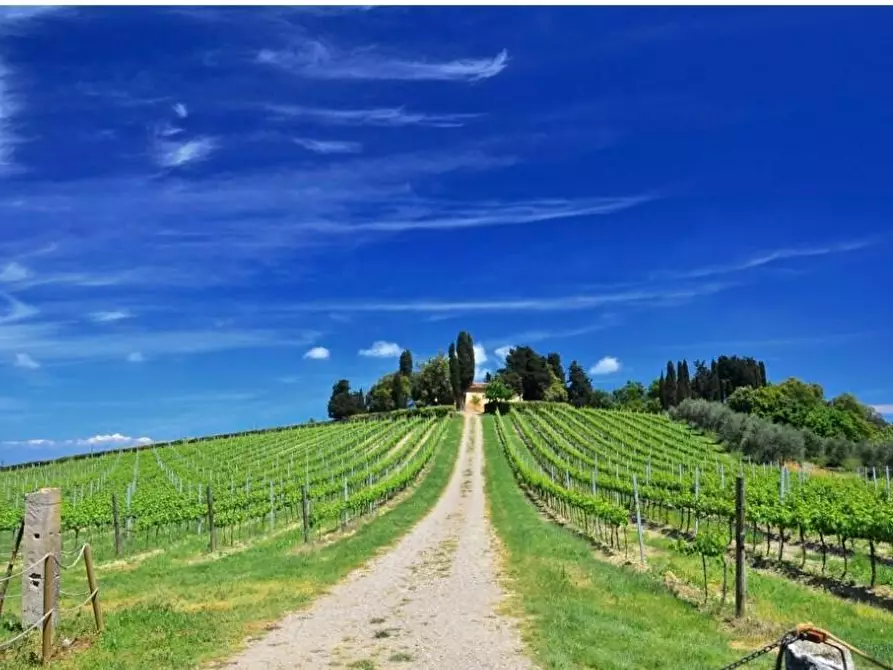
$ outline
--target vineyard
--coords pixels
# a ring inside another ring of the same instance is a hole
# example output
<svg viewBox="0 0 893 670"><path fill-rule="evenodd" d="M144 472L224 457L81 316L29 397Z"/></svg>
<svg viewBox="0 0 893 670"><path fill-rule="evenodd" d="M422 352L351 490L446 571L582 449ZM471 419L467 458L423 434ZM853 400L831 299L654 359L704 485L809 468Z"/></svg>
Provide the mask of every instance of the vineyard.
<svg viewBox="0 0 893 670"><path fill-rule="evenodd" d="M637 488L643 518L653 527L691 540L700 534L722 538L720 552L731 542L735 502L735 475L744 473L747 490L747 518L751 558L775 564L794 576L832 578L859 587L880 590L869 595L889 605L893 574L893 502L889 479L854 477L740 462L710 440L660 416L618 411L575 409L562 405L528 405L496 419L497 434L518 480L542 500L610 546L628 542L627 529L633 516L634 482Z"/></svg>
<svg viewBox="0 0 893 670"><path fill-rule="evenodd" d="M444 435L449 419L417 416L402 419L299 426L287 429L201 440L191 440L0 471L0 530L13 531L22 519L24 494L42 487L59 487L62 492L63 546L74 547L88 540L102 557L115 552L114 527L117 515L122 553L167 546L181 539L208 535L209 508L213 499L214 527L222 543L231 543L302 520L305 491L310 532L321 535L372 509L408 486L428 463Z"/></svg>

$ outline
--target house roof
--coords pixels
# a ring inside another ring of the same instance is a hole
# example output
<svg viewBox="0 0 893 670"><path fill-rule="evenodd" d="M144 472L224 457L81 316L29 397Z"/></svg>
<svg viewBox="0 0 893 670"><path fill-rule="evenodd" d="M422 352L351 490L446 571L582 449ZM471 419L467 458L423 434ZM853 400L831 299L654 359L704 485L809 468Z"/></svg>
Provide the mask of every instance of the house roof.
<svg viewBox="0 0 893 670"><path fill-rule="evenodd" d="M467 392L482 392L486 390L487 384L480 382L474 382L468 387Z"/></svg>

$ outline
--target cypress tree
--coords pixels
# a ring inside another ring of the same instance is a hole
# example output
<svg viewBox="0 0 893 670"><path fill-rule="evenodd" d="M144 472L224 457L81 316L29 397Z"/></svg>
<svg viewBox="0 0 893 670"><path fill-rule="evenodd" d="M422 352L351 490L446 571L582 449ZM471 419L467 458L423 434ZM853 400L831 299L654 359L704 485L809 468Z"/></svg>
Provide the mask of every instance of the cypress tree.
<svg viewBox="0 0 893 670"><path fill-rule="evenodd" d="M471 335L463 330L458 334L456 349L456 356L458 361L459 373L459 382L460 390L463 395L474 381L475 365L473 342Z"/></svg>
<svg viewBox="0 0 893 670"><path fill-rule="evenodd" d="M404 350L401 354L399 360L399 373L408 378L412 376L413 364L412 353L408 350Z"/></svg>
<svg viewBox="0 0 893 670"><path fill-rule="evenodd" d="M658 384L658 398L662 409L667 411L668 407L666 401L666 386L664 373L665 372L661 371Z"/></svg>
<svg viewBox="0 0 893 670"><path fill-rule="evenodd" d="M589 404L593 390L591 382L583 367L575 360L571 362L569 369L568 400L574 407L583 407Z"/></svg>
<svg viewBox="0 0 893 670"><path fill-rule="evenodd" d="M714 401L721 401L722 399L720 379L719 371L717 362L715 359L711 361L710 383L709 390L709 400Z"/></svg>
<svg viewBox="0 0 893 670"><path fill-rule="evenodd" d="M765 364L762 360L759 363L759 372L760 386L767 386L767 381Z"/></svg>
<svg viewBox="0 0 893 670"><path fill-rule="evenodd" d="M677 385L676 372L672 361L668 361L665 379L665 390L667 407L676 405Z"/></svg>
<svg viewBox="0 0 893 670"><path fill-rule="evenodd" d="M460 388L460 374L455 344L450 343L448 352L449 362L450 382L456 407L461 410L464 404L464 394Z"/></svg>
<svg viewBox="0 0 893 670"><path fill-rule="evenodd" d="M688 361L684 360L677 365L678 375L676 397L676 404L681 403L682 401L691 397L691 384L687 362Z"/></svg>

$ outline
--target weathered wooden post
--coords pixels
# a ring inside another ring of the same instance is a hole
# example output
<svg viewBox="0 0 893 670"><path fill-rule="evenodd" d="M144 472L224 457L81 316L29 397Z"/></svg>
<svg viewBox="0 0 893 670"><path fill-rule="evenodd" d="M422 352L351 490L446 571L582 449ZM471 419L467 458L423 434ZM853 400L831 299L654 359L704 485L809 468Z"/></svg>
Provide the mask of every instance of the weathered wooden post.
<svg viewBox="0 0 893 670"><path fill-rule="evenodd" d="M53 603L58 602L59 592L58 567L61 554L61 494L59 488L44 488L36 492L26 495L24 532L23 539L24 549L23 556L24 564L28 569L22 574L22 623L24 627L34 626L41 621L45 613L44 605L47 598ZM46 619L54 626L58 617L55 613Z"/></svg>
<svg viewBox="0 0 893 670"><path fill-rule="evenodd" d="M736 617L740 618L745 615L746 587L745 558L745 484L743 474L738 474L736 481L736 574L735 595Z"/></svg>
<svg viewBox="0 0 893 670"><path fill-rule="evenodd" d="M58 599L58 583L55 578L56 570L56 558L51 554L47 554L43 562L43 570L44 576L42 598L42 664L48 664L52 653L54 621L57 617L54 607Z"/></svg>
<svg viewBox="0 0 893 670"><path fill-rule="evenodd" d="M9 562L6 571L4 580L0 585L0 615L2 613L4 606L7 589L10 582L14 565L22 540L25 522L23 518L19 525L15 534L13 546L11 553Z"/></svg>
<svg viewBox="0 0 893 670"><path fill-rule="evenodd" d="M84 558L88 583L91 595L91 602L95 620L97 631L101 632L104 628L103 617L99 597L99 590L95 575L92 557L91 545L87 544L84 547Z"/></svg>

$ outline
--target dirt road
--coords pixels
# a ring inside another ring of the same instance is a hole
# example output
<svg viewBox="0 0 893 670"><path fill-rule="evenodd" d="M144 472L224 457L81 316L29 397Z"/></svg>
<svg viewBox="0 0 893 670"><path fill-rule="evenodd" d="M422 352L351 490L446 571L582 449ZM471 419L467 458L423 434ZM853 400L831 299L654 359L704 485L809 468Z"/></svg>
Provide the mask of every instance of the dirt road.
<svg viewBox="0 0 893 670"><path fill-rule="evenodd" d="M466 415L459 459L448 486L432 511L391 550L358 570L307 609L285 618L277 629L230 661L227 667L247 669L352 667L357 668L518 669L535 667L522 655L520 637L514 624L496 611L503 594L497 582L497 567L490 525L486 515L483 475L482 430L480 416Z"/></svg>

